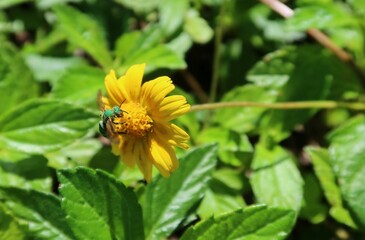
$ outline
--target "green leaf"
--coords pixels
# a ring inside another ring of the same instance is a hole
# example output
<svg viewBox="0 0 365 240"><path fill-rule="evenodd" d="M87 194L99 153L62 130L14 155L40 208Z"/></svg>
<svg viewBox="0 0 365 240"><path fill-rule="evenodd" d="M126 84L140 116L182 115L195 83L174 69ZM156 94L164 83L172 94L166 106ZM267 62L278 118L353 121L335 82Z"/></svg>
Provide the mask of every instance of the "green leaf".
<svg viewBox="0 0 365 240"><path fill-rule="evenodd" d="M10 44L0 41L0 93L1 111L4 112L21 103L28 99L33 98L37 96L39 90L37 85L33 78L31 73L25 64L21 54L17 53L15 48Z"/></svg>
<svg viewBox="0 0 365 240"><path fill-rule="evenodd" d="M259 40L256 35L253 43L256 45L263 45L262 41L272 40L278 42L284 43L289 43L294 41L303 39L305 36L302 32L296 31L290 31L286 25L286 21L280 18L273 18L273 11L267 6L263 4L258 4L250 8L249 13L250 18L253 23L256 27L262 31L263 38ZM238 15L241 12L237 11Z"/></svg>
<svg viewBox="0 0 365 240"><path fill-rule="evenodd" d="M339 186L336 182L336 178L332 168L331 163L329 158L329 154L327 150L322 148L317 148L309 147L304 150L309 154L309 155L313 164L315 173L319 180L324 192L325 197L332 207L331 206L330 212L331 216L338 221L352 227L356 226L349 213L347 209L344 208L340 190Z"/></svg>
<svg viewBox="0 0 365 240"><path fill-rule="evenodd" d="M73 143L55 151L48 152L44 154L48 161L48 165L53 168L58 169L65 168L69 168L79 166L85 166L89 164L92 160L97 152L102 148L102 144L100 140L92 138L94 139L81 139L77 141L73 142ZM104 160L105 154L98 159L102 164L108 164L109 162ZM100 168L100 164L98 166L92 168ZM108 149L109 153L110 151L109 147Z"/></svg>
<svg viewBox="0 0 365 240"><path fill-rule="evenodd" d="M159 1L157 0L151 0L147 1L143 0L132 0L134 1L126 0L115 0L115 2L119 3L125 7L133 10L138 13L146 13L150 12L154 9L157 8Z"/></svg>
<svg viewBox="0 0 365 240"><path fill-rule="evenodd" d="M24 231L19 225L16 220L11 214L7 212L5 208L0 204L0 220L1 218L0 225L0 239L14 240L25 239L25 236Z"/></svg>
<svg viewBox="0 0 365 240"><path fill-rule="evenodd" d="M87 64L82 59L74 57L63 58L51 57L43 56L35 54L30 54L25 56L26 63L32 71L34 76L37 81L48 81L54 84L61 77L64 72L71 68L76 68Z"/></svg>
<svg viewBox="0 0 365 240"><path fill-rule="evenodd" d="M348 11L348 10L341 5L330 2L331 3L320 5L312 5L304 7L296 8L293 16L287 20L287 25L290 30L295 30L304 31L313 28L323 29L342 26L346 26L353 25L357 24L357 22Z"/></svg>
<svg viewBox="0 0 365 240"><path fill-rule="evenodd" d="M258 239L263 240L284 239L290 232L295 220L295 213L290 210L271 207L267 207L262 205L258 205L249 207L226 214L216 217L212 217L199 223L185 232L181 239L182 240L208 239L213 240L217 240L224 239L228 240L233 239Z"/></svg>
<svg viewBox="0 0 365 240"><path fill-rule="evenodd" d="M104 88L104 80L103 82L105 76L104 72L97 68L85 66L85 67L70 69L63 74L59 81L57 81L52 90L53 96L55 98L63 99L63 100L82 105L90 105L94 106L97 101L97 94L98 90Z"/></svg>
<svg viewBox="0 0 365 240"><path fill-rule="evenodd" d="M3 9L14 6L15 5L27 2L29 2L32 0L1 0L0 5L0 9Z"/></svg>
<svg viewBox="0 0 365 240"><path fill-rule="evenodd" d="M142 39L142 35L146 35L147 34L140 31L131 31L133 32L128 32L123 34L117 39L115 49L115 55L123 61L128 58L128 55L133 54L135 50L136 51L137 51L136 46ZM159 35L158 38L160 38Z"/></svg>
<svg viewBox="0 0 365 240"><path fill-rule="evenodd" d="M191 37L187 34L187 33L183 32L182 33L172 40L166 44L167 47L172 50L176 53L183 57L184 57L187 52L191 47L193 44Z"/></svg>
<svg viewBox="0 0 365 240"><path fill-rule="evenodd" d="M159 14L160 16L159 21L159 25L161 25L163 32L166 37L171 36L182 24L186 13L189 6L189 1L187 0L176 0L172 1L168 0L161 0L163 1L159 1Z"/></svg>
<svg viewBox="0 0 365 240"><path fill-rule="evenodd" d="M43 156L37 155L30 155L15 153L6 153L2 152L2 156L0 156L0 186L7 186L17 187L47 191L51 190L51 184L50 172L47 165L47 160Z"/></svg>
<svg viewBox="0 0 365 240"><path fill-rule="evenodd" d="M17 107L17 108L0 118L0 144L4 147L30 153L42 153L53 150L58 149L87 134L97 123L98 115L80 107L77 107L67 103L51 100L37 100L29 101Z"/></svg>
<svg viewBox="0 0 365 240"><path fill-rule="evenodd" d="M278 145L273 146L269 149L261 143L256 145L254 158L252 164L253 172L250 180L254 194L259 203L263 203L272 206L287 208L299 211L300 209L303 197L303 181L299 171L295 164L292 156L285 150Z"/></svg>
<svg viewBox="0 0 365 240"><path fill-rule="evenodd" d="M352 9L356 12L362 17L364 18L365 16L365 2L361 0L348 0L347 2L351 5Z"/></svg>
<svg viewBox="0 0 365 240"><path fill-rule="evenodd" d="M314 47L308 45L297 48L290 47L281 50L283 62L279 63L290 66L290 77L286 84L281 89L277 102L320 100L330 97L330 92L333 82L337 81L341 81L341 77L337 73L334 67L337 63L337 59L335 59L325 50ZM299 109L297 110L271 110L265 117L262 122L262 132L268 133L272 137L274 141L278 142L286 138L297 124L302 124L306 121L318 111L317 109ZM318 61L313 61L313 55L318 56ZM264 61L273 61L276 59L268 59ZM344 68L340 66L338 68Z"/></svg>
<svg viewBox="0 0 365 240"><path fill-rule="evenodd" d="M184 30L190 35L194 42L201 43L199 44L204 44L208 42L212 39L214 33L212 29L209 25L206 20L200 17L197 11L190 9L187 13L186 20L185 18Z"/></svg>
<svg viewBox="0 0 365 240"><path fill-rule="evenodd" d="M196 140L199 143L207 143L216 142L219 144L218 151L218 155L220 159L225 163L234 166L241 166L246 164L251 159L253 150L251 145L246 135L244 134L239 134L234 131L216 127L214 128L207 128L200 132Z"/></svg>
<svg viewBox="0 0 365 240"><path fill-rule="evenodd" d="M3 203L6 208L14 217L17 221L23 225L27 225L27 229L30 234L32 234L34 239L75 239L70 229L65 220L66 216L63 210L61 209L60 200L53 195L33 190L27 190L10 187L8 188L0 187L0 196L4 199Z"/></svg>
<svg viewBox="0 0 365 240"><path fill-rule="evenodd" d="M99 63L105 70L109 70L112 65L112 59L109 51L107 42L105 38L103 30L94 19L67 5L58 5L54 7L54 11L56 15L61 28L66 36L68 41L78 47L84 49L87 53L91 55L95 61ZM75 23L75 18L77 20Z"/></svg>
<svg viewBox="0 0 365 240"><path fill-rule="evenodd" d="M362 206L365 201L365 185L363 184L365 181L365 162L363 161L365 157L365 138L364 134L365 126L365 118L362 114L352 119L351 119L330 133L328 137L331 143L329 149L330 162L338 180L340 183L340 187L342 195L346 203L355 222L362 226L365 226L365 208Z"/></svg>
<svg viewBox="0 0 365 240"><path fill-rule="evenodd" d="M48 9L56 5L60 4L75 3L79 3L83 1L84 0L35 0L37 7L38 8L43 10Z"/></svg>
<svg viewBox="0 0 365 240"><path fill-rule="evenodd" d="M143 51L139 51L132 55L130 55L128 59L124 62L122 66L118 71L126 71L127 68L134 64L142 63L146 63L147 68L146 71L149 72L159 68L176 69L181 69L186 68L186 64L183 58L177 53L164 45L157 45L159 46L154 46Z"/></svg>
<svg viewBox="0 0 365 240"><path fill-rule="evenodd" d="M135 32L124 34L117 40L116 47L116 54L121 64L117 71L118 73L123 74L131 65L141 63L146 63L147 67L145 72L150 72L158 68L179 69L187 67L183 57L180 55L178 51L173 50L165 44L161 44L163 41L163 33L161 27L158 25L152 25L140 32Z"/></svg>
<svg viewBox="0 0 365 240"><path fill-rule="evenodd" d="M216 145L207 145L191 150L180 162L180 168L167 179L160 177L154 180L147 186L144 197L143 211L144 217L146 239L158 239L165 238L171 234L183 220L191 209L202 197L208 186L208 182L215 167L216 163L216 153L217 149Z"/></svg>
<svg viewBox="0 0 365 240"><path fill-rule="evenodd" d="M239 209L246 206L242 196L243 188L243 181L242 177L243 175L242 171L239 171L227 168L223 168L214 172L212 181L210 181L209 188L205 193L203 200L200 205L197 211L201 218L207 218L213 215L217 216L217 215Z"/></svg>
<svg viewBox="0 0 365 240"><path fill-rule="evenodd" d="M78 239L132 239L130 240L144 239L142 217L141 209L134 193L131 189L127 189L123 184L110 175L100 170L95 171L84 167L79 167L73 170L62 170L58 171L58 177L61 184L60 191L62 197L62 207L67 214L67 220Z"/></svg>
<svg viewBox="0 0 365 240"><path fill-rule="evenodd" d="M323 202L323 193L318 181L315 176L311 173L304 173L304 192L303 205L300 212L300 217L308 220L313 224L317 224L322 222L327 218L328 207Z"/></svg>
<svg viewBox="0 0 365 240"><path fill-rule="evenodd" d="M240 133L247 132L254 130L257 126L263 113L267 110L263 108L251 107L246 107L244 108L229 108L219 109L214 113L213 121L227 129L230 129ZM230 91L223 97L222 102L241 101L248 101L265 103L269 103L274 101L277 96L277 92L273 91L267 91L263 88L251 84L247 84L240 87L235 88Z"/></svg>

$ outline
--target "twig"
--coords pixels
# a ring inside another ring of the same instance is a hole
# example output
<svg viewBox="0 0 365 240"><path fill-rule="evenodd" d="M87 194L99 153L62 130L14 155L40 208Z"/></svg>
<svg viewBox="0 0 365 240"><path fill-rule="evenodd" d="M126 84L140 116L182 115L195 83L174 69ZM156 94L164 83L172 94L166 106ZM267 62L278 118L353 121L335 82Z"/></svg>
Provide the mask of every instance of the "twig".
<svg viewBox="0 0 365 240"><path fill-rule="evenodd" d="M195 105L191 107L190 112L193 112L205 110L210 110L223 108L238 107L256 107L272 109L324 109L345 108L355 110L365 110L365 103L359 102L347 102L325 101L312 101L290 102L266 103L252 102L238 101L236 102L223 102L211 103Z"/></svg>
<svg viewBox="0 0 365 240"><path fill-rule="evenodd" d="M207 94L196 79L188 70L181 70L180 72L190 87L195 93L198 98L199 98L200 102L205 103L209 101L209 97Z"/></svg>
<svg viewBox="0 0 365 240"><path fill-rule="evenodd" d="M356 72L363 81L365 81L365 74L363 70L358 66L350 54L345 51L341 48L336 45L331 39L318 29L311 28L307 30L308 35L309 35L322 45L328 49L342 61L348 63ZM285 18L290 18L294 14L293 10L281 2L277 0L260 0L260 1Z"/></svg>
<svg viewBox="0 0 365 240"><path fill-rule="evenodd" d="M209 102L214 102L217 94L217 90L219 77L221 47L221 43L223 35L223 27L222 23L223 17L225 13L226 0L224 0L222 3L218 17L217 24L215 29L214 54L213 58L212 75L211 85L210 92Z"/></svg>

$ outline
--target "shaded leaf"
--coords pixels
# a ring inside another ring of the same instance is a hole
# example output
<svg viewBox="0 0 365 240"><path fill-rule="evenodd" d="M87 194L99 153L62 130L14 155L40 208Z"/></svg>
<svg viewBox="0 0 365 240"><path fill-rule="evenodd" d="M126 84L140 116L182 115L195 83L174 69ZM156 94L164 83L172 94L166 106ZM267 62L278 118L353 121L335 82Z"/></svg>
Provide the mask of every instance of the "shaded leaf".
<svg viewBox="0 0 365 240"><path fill-rule="evenodd" d="M47 165L47 160L43 156L37 155L30 155L15 153L17 154L11 153L7 154L8 158L3 152L3 156L0 156L0 186L7 186L26 188L47 191L51 191L51 183L50 172Z"/></svg>
<svg viewBox="0 0 365 240"><path fill-rule="evenodd" d="M328 206L324 204L322 200L323 196L323 193L318 181L315 176L311 173L307 173L303 175L304 185L304 194L302 207L300 213L300 217L308 220L313 224L318 224L322 222L326 219L328 210Z"/></svg>
<svg viewBox="0 0 365 240"><path fill-rule="evenodd" d="M340 189L336 181L336 178L330 162L328 150L321 148L311 148L305 148L311 159L314 166L315 173L319 180L323 189L327 200L331 206L330 213L333 218L340 222L352 227L355 227L355 224L350 215L347 209L344 208L341 194Z"/></svg>
<svg viewBox="0 0 365 240"><path fill-rule="evenodd" d="M25 235L24 231L19 225L16 220L11 214L7 213L5 208L0 204L0 220L1 218L0 225L0 239L14 240L17 239L25 239Z"/></svg>
<svg viewBox="0 0 365 240"><path fill-rule="evenodd" d="M15 5L27 2L29 2L32 0L2 0L0 3L0 9L2 9L14 6Z"/></svg>
<svg viewBox="0 0 365 240"><path fill-rule="evenodd" d="M254 158L252 164L253 172L250 180L254 194L259 203L267 204L271 206L287 208L299 211L300 209L303 197L303 181L299 171L293 161L293 157L285 150L279 146L273 146L269 149L261 143L256 145Z"/></svg>
<svg viewBox="0 0 365 240"><path fill-rule="evenodd" d="M207 128L198 134L196 142L205 143L218 142L218 155L221 161L228 164L235 166L240 166L245 165L252 156L253 149L251 144L248 139L246 135L242 134L238 134L237 132L230 130L222 129L217 127L215 128Z"/></svg>
<svg viewBox="0 0 365 240"><path fill-rule="evenodd" d="M214 172L213 177L209 184L209 189L205 193L203 200L200 205L197 211L201 218L207 218L212 216L216 216L221 214L242 208L246 205L242 196L243 188L243 181L242 177L243 175L242 171L238 171L233 169L226 168L222 168Z"/></svg>
<svg viewBox="0 0 365 240"><path fill-rule="evenodd" d="M6 208L14 217L18 221L26 225L29 232L35 239L75 239L68 225L65 220L66 216L63 210L61 209L60 200L53 195L41 192L10 187L8 188L0 187L0 196L4 199L3 203Z"/></svg>
<svg viewBox="0 0 365 240"><path fill-rule="evenodd" d="M266 110L265 108L249 107L243 108L230 108L218 109L215 113L213 119L214 122L219 124L225 128L233 130L240 133L244 132L248 132L254 130L258 124L262 115ZM232 90L225 94L221 101L227 102L234 101L247 101L267 103L272 102L277 98L277 92L273 91L267 91L260 87L250 84L246 84L246 85L232 89Z"/></svg>

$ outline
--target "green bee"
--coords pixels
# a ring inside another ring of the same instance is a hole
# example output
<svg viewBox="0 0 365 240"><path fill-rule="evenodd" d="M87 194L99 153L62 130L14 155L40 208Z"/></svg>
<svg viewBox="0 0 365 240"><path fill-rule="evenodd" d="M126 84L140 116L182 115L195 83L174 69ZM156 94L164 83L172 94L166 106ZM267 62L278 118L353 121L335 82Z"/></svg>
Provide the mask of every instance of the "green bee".
<svg viewBox="0 0 365 240"><path fill-rule="evenodd" d="M113 126L113 124L110 124L112 133L110 133L110 131L107 126L107 122L111 122L115 124L123 124L119 122L118 123L114 122L114 118L123 116L123 113L128 113L122 109L121 110L121 106L115 106L111 109L105 109L105 106L102 100L102 94L100 90L99 89L98 96L98 101L99 107L102 112L101 119L99 122L99 132L105 137L109 137L107 136L115 133Z"/></svg>

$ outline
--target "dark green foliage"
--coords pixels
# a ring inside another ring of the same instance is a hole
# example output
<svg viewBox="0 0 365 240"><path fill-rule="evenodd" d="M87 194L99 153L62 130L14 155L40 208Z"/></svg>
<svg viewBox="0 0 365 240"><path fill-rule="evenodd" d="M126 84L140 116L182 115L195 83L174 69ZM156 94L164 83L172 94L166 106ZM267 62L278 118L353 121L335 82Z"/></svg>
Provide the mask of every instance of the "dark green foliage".
<svg viewBox="0 0 365 240"><path fill-rule="evenodd" d="M364 115L365 59L365 0L298 0L282 1L294 10L294 16L286 20L259 1L225 0L113 0L109 1L75 0L0 0L0 239L187 239L268 239L365 239L365 119ZM258 104L262 106L216 108L191 112L173 121L189 133L191 150L176 149L180 167L166 179L154 170L152 182L146 184L137 168L129 168L111 152L110 142L100 135L107 136L107 125L123 106L103 113L97 106L97 92L105 93L104 78L113 68L119 78L132 64L146 63L144 81L165 75L171 77L176 87L174 94L184 95L192 106L202 104L213 95L217 103L242 102ZM334 45L347 51L351 60L341 59L308 35L306 31L314 28L323 31ZM346 107L326 109L317 105L319 101L333 104L354 103L359 109ZM288 103L310 102L309 108L288 109ZM275 104L284 104L284 109L274 109Z"/></svg>

